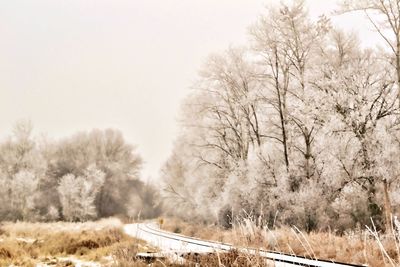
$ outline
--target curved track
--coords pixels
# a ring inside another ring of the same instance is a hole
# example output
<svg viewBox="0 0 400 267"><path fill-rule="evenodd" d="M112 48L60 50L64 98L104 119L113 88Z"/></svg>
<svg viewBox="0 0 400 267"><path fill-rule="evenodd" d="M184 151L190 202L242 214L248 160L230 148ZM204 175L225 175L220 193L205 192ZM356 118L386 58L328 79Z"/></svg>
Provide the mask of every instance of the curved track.
<svg viewBox="0 0 400 267"><path fill-rule="evenodd" d="M144 223L142 224L133 224L125 226L125 231L129 234L146 241L151 244L160 248L166 252L174 252L180 254L192 252L201 253L226 252L235 249L243 253L260 256L274 263L276 267L290 267L299 266L322 267L360 267L363 265L356 265L322 260L318 260L271 251L254 249L255 248L240 248L229 244L211 241L207 241L199 239L163 231L157 228L156 224L152 223Z"/></svg>

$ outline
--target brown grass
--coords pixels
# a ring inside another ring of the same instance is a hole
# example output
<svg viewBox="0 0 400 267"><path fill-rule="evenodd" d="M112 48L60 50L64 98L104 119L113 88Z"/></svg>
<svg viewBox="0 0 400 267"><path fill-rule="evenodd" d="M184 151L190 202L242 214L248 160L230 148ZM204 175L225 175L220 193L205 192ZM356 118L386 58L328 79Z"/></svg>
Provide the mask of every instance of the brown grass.
<svg viewBox="0 0 400 267"><path fill-rule="evenodd" d="M7 266L11 265L22 266L34 266L38 263L43 262L50 262L60 264L59 258L72 256L87 261L92 261L110 265L110 256L113 257L119 250L133 248L138 252L140 247L146 247L143 241L137 240L123 233L121 223L116 224L114 220L105 221L85 223L19 223L3 223L0 228L0 266ZM67 259L63 264L67 264Z"/></svg>
<svg viewBox="0 0 400 267"><path fill-rule="evenodd" d="M382 252L378 244L368 231L349 232L342 235L337 235L332 232L319 232L303 233L294 228L289 227L271 230L259 228L249 223L245 223L229 230L225 230L213 225L205 225L186 222L175 218L168 218L164 220L162 228L169 231L203 239L211 240L228 243L241 247L253 247L271 250L313 258L331 260L342 262L357 264L365 264L372 267L392 266ZM387 236L381 235L380 239L388 255L398 264L398 254L395 242L393 236Z"/></svg>
<svg viewBox="0 0 400 267"><path fill-rule="evenodd" d="M198 255L194 254L185 256L185 264L172 263L167 259L154 259L149 262L137 257L137 252L158 252L155 248L149 246L143 241L135 239L123 233L122 224L117 219L94 222L80 223L67 223L63 222L53 223L28 223L24 222L10 223L4 223L0 225L0 266L35 266L39 263L57 267L75 266L73 259L96 262L102 266L135 267L144 267L149 265L157 267L199 266L221 266L220 264L227 266L265 266L262 259L255 257L250 257L234 252L219 254Z"/></svg>
<svg viewBox="0 0 400 267"><path fill-rule="evenodd" d="M157 251L141 241L128 236L122 232L122 224L117 219L97 222L83 223L4 223L0 225L0 266L34 266L38 263L52 263L58 266L73 266L68 257L97 262L104 266L148 266L148 262L144 262L136 257L137 252ZM167 218L164 222L162 228L173 232L205 239L228 243L243 247L247 246L272 250L315 258L327 259L371 266L392 266L385 258L375 239L366 231L350 232L340 236L330 232L314 232L307 234L298 231L294 228L284 228L272 230L258 228L250 223L245 223L227 231L212 225L205 225L190 223L175 219ZM221 266L265 266L265 262L260 258L242 254L233 251L228 253L201 255L195 254L183 256L187 261L184 266ZM397 265L399 254L392 236L380 236L381 242L387 253ZM183 266L178 264L170 263L166 260L155 260L152 266ZM59 260L63 257L67 259Z"/></svg>
<svg viewBox="0 0 400 267"><path fill-rule="evenodd" d="M188 266L231 266L250 267L269 266L273 266L264 259L258 256L247 255L239 252L235 250L225 253L221 253L199 254L189 254L183 257L188 261Z"/></svg>

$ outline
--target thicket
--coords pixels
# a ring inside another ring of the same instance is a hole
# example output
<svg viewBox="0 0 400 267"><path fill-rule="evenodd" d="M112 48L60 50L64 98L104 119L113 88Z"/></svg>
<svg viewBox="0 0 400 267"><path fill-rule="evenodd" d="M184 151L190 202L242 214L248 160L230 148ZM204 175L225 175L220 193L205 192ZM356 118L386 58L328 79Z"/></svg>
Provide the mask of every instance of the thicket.
<svg viewBox="0 0 400 267"><path fill-rule="evenodd" d="M151 186L142 182L139 178L139 173L142 163L142 158L136 152L134 147L126 143L121 133L112 129L78 133L70 137L55 142L45 138L32 138L32 126L29 122L21 121L16 124L13 134L0 143L0 220L54 221L52 220L83 221L118 215L125 216L136 216L140 213L142 217L149 217L156 216L160 211L160 204L158 200L156 190Z"/></svg>
<svg viewBox="0 0 400 267"><path fill-rule="evenodd" d="M186 218L195 218L229 227L237 220L250 215L263 218L259 223L270 226L293 225L308 231L331 228L340 232L367 225L374 221L377 228L391 230L392 216L397 214L400 206L400 92L400 8L394 1L343 1L342 12L363 11L382 36L388 48L368 48L362 45L356 34L333 27L328 18L323 16L313 20L309 15L303 1L296 1L291 5L271 6L250 29L249 46L229 49L225 53L211 55L201 71L193 91L182 106L182 134L176 141L172 154L161 171L165 187L164 196L170 213Z"/></svg>

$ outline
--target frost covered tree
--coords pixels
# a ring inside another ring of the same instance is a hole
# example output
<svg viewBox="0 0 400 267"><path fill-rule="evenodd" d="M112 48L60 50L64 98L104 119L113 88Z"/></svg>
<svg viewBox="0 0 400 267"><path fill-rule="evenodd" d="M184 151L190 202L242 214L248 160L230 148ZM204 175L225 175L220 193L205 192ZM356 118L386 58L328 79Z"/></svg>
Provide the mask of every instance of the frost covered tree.
<svg viewBox="0 0 400 267"><path fill-rule="evenodd" d="M325 17L314 20L309 17L303 1L295 1L292 5L281 4L279 8L269 8L267 13L251 28L251 49L229 51L221 55L213 55L204 67L194 91L186 100L183 110L183 131L176 143L172 154L164 166L162 174L165 185L165 207L171 207L179 200L182 204L178 214L197 214L201 219L217 222L226 227L245 214L263 214L271 225L287 224L296 225L308 231L331 226L340 231L370 223L371 216L380 228L386 223L386 229L390 228L390 213L399 210L399 169L396 160L400 157L399 139L398 74L391 61L387 61L386 52L378 49L363 49L356 36L333 28ZM348 1L347 6L368 3L391 5L392 1L371 1L362 2Z"/></svg>
<svg viewBox="0 0 400 267"><path fill-rule="evenodd" d="M357 43L353 37L336 33L332 49L324 65L322 76L316 84L326 94L325 101L329 103L327 112L333 109L331 131L337 139L337 147L342 147L343 151L337 157L345 174L344 178L337 189L339 193L355 183L367 192L368 212L369 216L379 221L380 207L384 207L386 222L390 222L391 206L390 202L389 189L391 183L398 179L396 175L389 177L381 174L378 170L382 168L391 169L395 166L388 161L383 165L379 164L377 155L381 155L385 147L389 146L387 142L394 139L389 135L396 134L397 120L397 99L395 75L388 64L382 60L379 54L369 50L364 50L356 46L346 50L345 45L349 43ZM384 200L382 204L378 201L380 190ZM346 61L342 60L347 52L348 56ZM392 146L398 146L393 141ZM389 224L385 228L390 229Z"/></svg>
<svg viewBox="0 0 400 267"><path fill-rule="evenodd" d="M184 135L178 141L174 143L174 150L168 160L163 166L161 170L161 174L163 178L163 182L164 196L166 200L164 207L166 213L171 213L182 217L186 216L187 212L191 210L194 210L198 207L196 203L195 194L195 189L189 186L189 177L193 177L190 173L194 167L193 165L196 161L191 153L190 145L185 142L186 141Z"/></svg>
<svg viewBox="0 0 400 267"><path fill-rule="evenodd" d="M341 12L362 12L366 17L373 27L382 38L384 42L389 48L391 55L389 62L393 65L396 72L397 94L399 109L400 107L400 31L400 5L398 0L366 0L362 1L352 0L343 0L341 4L342 8Z"/></svg>
<svg viewBox="0 0 400 267"><path fill-rule="evenodd" d="M10 220L21 219L34 219L36 216L36 202L39 197L38 190L40 181L44 176L46 168L46 163L41 156L40 152L35 143L31 135L32 129L32 124L28 121L18 121L14 126L12 135L4 142L0 143L0 178L4 194L2 197L3 200L2 209L0 209L0 217L6 218Z"/></svg>
<svg viewBox="0 0 400 267"><path fill-rule="evenodd" d="M74 175L71 174L63 176L57 189L59 194L62 208L62 214L65 219L70 221L79 220L81 214L78 206L80 199L80 178L78 181Z"/></svg>
<svg viewBox="0 0 400 267"><path fill-rule="evenodd" d="M12 179L10 188L11 194L10 205L11 203L11 209L18 214L21 219L26 220L34 217L35 207L35 200L38 196L38 186L39 178L35 176L32 172L26 171L19 171Z"/></svg>
<svg viewBox="0 0 400 267"><path fill-rule="evenodd" d="M260 76L264 79L264 101L274 109L276 114L270 113L268 117L272 129L277 129L269 132L268 137L282 145L283 158L294 190L304 181L309 180L315 175L315 158L317 153L313 149L315 136L321 126L321 121L316 103L322 98L318 96L318 92L311 84L312 74L319 66L318 53L325 40L325 36L329 29L329 24L327 19L323 17L315 22L310 20L304 5L304 1L296 1L292 6L283 5L279 8L270 8L268 14L264 16L252 27L253 45L261 66Z"/></svg>
<svg viewBox="0 0 400 267"><path fill-rule="evenodd" d="M137 196L142 200L139 204L147 207L148 211L145 215L149 217L154 216L160 212L158 196L150 187L139 180L139 172L141 165L141 159L132 146L126 143L121 133L115 130L95 130L89 133L80 133L73 136L59 141L55 141L44 138L32 138L32 124L27 121L18 121L13 130L13 134L0 142L0 220L12 220L45 221L65 218L69 220L85 220L118 214L123 215L128 215L128 209L131 205L130 199L133 194Z"/></svg>
<svg viewBox="0 0 400 267"><path fill-rule="evenodd" d="M62 177L59 185L57 189L58 190L62 207L62 214L65 220L72 221L83 221L96 218L97 216L97 212L95 202L96 197L100 190L100 189L104 182L105 174L99 170L94 166L90 166L85 171L84 176L75 176L72 174L68 174Z"/></svg>
<svg viewBox="0 0 400 267"><path fill-rule="evenodd" d="M134 147L126 143L121 133L116 130L108 129L103 131L99 130L94 130L88 133L82 132L61 141L56 145L56 149L50 152L49 158L51 159L48 172L52 176L48 184L48 195L53 201L57 201L58 195L51 189L58 184L60 178L68 174L73 174L77 177L86 175L87 168L92 165L105 174L104 183L99 189L99 193L95 200L95 204L99 216L110 216L118 214L126 214L127 206L129 195L141 190L141 184L138 188L135 184L138 179L142 160L136 152Z"/></svg>
<svg viewBox="0 0 400 267"><path fill-rule="evenodd" d="M263 123L258 116L263 108L259 92L259 84L257 75L251 62L251 54L244 48L231 49L220 55L212 55L200 73L200 78L195 87L196 91L192 97L185 102L186 115L183 120L185 127L185 136L181 136L184 141L180 143L181 151L175 153L181 153L185 149L192 159L191 163L175 154L177 160L182 160L181 167L171 160L164 168L169 170L179 172L178 178L183 175L192 176L184 182L185 187L195 185L196 179L209 180L208 186L202 187L200 191L196 191L200 198L188 198L184 195L192 195L186 193L183 187L179 186L180 182L173 182L168 178L167 190L170 197L177 197L192 206L200 207L202 202L210 202L221 201L220 194L229 178L229 174L235 172L244 179L246 172L239 171L245 167L250 152L259 148L265 138L263 131ZM174 179L172 173L166 175L176 181L180 178ZM182 173L187 169L188 173ZM211 211L215 214L219 211Z"/></svg>
<svg viewBox="0 0 400 267"><path fill-rule="evenodd" d="M259 101L257 77L251 68L251 64L246 60L246 51L241 49L230 49L223 55L215 55L211 56L205 67L201 72L201 79L197 86L199 93L196 104L198 109L202 125L193 125L194 127L203 128L207 131L211 131L213 135L208 135L204 138L203 143L197 144L204 148L220 152L225 157L233 160L230 162L237 162L241 160L246 160L249 152L250 146L260 146L263 137L260 123L257 115L260 108ZM213 164L220 168L224 168L220 162L216 162L208 161L206 157L202 156L198 158L206 164ZM229 168L233 166L225 166Z"/></svg>
<svg viewBox="0 0 400 267"><path fill-rule="evenodd" d="M46 163L42 160L41 155L37 147L35 142L32 137L32 130L33 128L31 122L27 121L18 121L13 128L13 133L5 142L1 143L0 148L0 167L3 172L9 176L12 176L22 170L32 170L38 173L43 173L46 167Z"/></svg>

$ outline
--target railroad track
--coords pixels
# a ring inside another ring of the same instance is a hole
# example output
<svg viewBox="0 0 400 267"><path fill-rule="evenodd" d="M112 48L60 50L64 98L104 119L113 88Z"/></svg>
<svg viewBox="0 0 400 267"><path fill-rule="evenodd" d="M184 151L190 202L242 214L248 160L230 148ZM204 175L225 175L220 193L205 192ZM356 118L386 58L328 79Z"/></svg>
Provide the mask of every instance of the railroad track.
<svg viewBox="0 0 400 267"><path fill-rule="evenodd" d="M244 248L236 247L230 244L211 241L207 241L196 238L189 237L164 231L156 228L154 224L144 223L142 224L136 224L131 226L136 226L136 233L133 233L136 237L143 239L148 242L163 249L164 250L177 252L182 254L189 253L203 253L228 252L232 250L236 250L242 253L250 255L255 255L266 259L273 262L276 267L293 267L298 266L321 267L366 267L363 265L357 265L318 259L314 259L266 250L262 250L251 248ZM131 233L135 231L130 230Z"/></svg>

